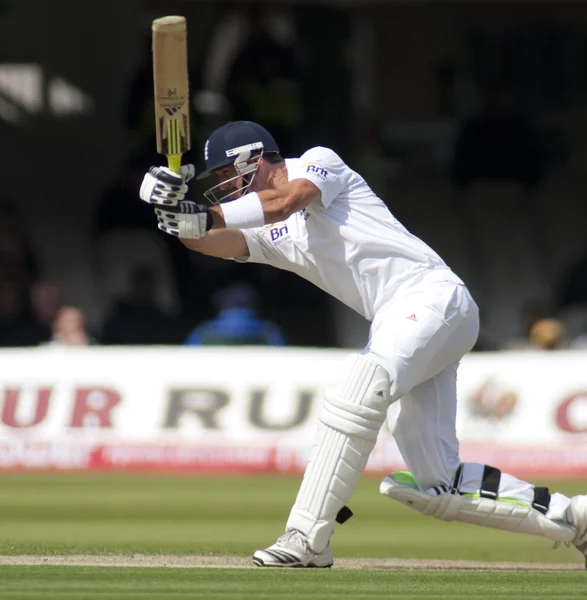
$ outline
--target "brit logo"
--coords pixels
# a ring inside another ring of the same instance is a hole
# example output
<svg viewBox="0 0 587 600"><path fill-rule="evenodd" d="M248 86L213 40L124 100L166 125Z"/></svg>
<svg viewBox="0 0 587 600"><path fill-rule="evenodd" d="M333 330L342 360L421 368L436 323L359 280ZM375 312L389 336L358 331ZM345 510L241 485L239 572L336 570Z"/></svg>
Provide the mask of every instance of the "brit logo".
<svg viewBox="0 0 587 600"><path fill-rule="evenodd" d="M319 165L315 164L309 164L306 168L306 173L312 173L317 175L323 179L326 179L328 176L328 171Z"/></svg>
<svg viewBox="0 0 587 600"><path fill-rule="evenodd" d="M274 226L265 230L266 233L268 233L274 246L277 247L287 240L289 237L289 232L287 224L282 222L283 223L278 223Z"/></svg>
<svg viewBox="0 0 587 600"><path fill-rule="evenodd" d="M287 225L282 225L284 226L277 227L270 229L270 233L271 239L274 243L275 242L281 238L289 233Z"/></svg>

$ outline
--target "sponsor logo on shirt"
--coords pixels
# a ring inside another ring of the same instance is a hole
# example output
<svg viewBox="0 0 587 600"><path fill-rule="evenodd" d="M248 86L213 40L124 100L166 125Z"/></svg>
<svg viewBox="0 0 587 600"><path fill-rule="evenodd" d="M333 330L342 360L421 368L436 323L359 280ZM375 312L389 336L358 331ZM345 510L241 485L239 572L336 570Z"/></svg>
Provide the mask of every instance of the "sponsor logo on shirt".
<svg viewBox="0 0 587 600"><path fill-rule="evenodd" d="M311 173L316 175L322 179L326 180L328 176L328 171L319 165L310 163L306 167L306 173Z"/></svg>
<svg viewBox="0 0 587 600"><path fill-rule="evenodd" d="M266 229L264 233L268 233L273 245L277 247L283 243L289 237L289 233L287 224L283 223L278 223L271 227Z"/></svg>
<svg viewBox="0 0 587 600"><path fill-rule="evenodd" d="M302 217L304 221L307 221L309 219L310 215L306 208L304 208L297 212Z"/></svg>

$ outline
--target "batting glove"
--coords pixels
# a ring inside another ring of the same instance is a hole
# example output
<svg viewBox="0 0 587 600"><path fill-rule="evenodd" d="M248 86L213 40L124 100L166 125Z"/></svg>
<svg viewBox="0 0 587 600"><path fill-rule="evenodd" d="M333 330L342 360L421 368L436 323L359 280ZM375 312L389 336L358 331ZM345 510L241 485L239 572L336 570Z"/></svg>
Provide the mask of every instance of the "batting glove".
<svg viewBox="0 0 587 600"><path fill-rule="evenodd" d="M164 206L175 206L184 199L188 189L186 183L194 177L195 171L194 165L189 164L181 167L180 174L176 173L168 168L155 166L150 168L143 180L140 188L139 195L142 200L148 203Z"/></svg>
<svg viewBox="0 0 587 600"><path fill-rule="evenodd" d="M164 232L171 235L186 239L197 239L202 237L212 228L212 212L205 206L189 201L180 201L176 206L170 207L156 208L155 211L158 221L158 228Z"/></svg>

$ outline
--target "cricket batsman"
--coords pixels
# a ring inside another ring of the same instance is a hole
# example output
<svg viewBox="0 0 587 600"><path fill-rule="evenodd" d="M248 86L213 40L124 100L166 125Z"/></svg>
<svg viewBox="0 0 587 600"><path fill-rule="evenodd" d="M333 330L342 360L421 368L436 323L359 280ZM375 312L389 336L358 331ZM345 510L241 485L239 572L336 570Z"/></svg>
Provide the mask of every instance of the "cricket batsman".
<svg viewBox="0 0 587 600"><path fill-rule="evenodd" d="M329 148L313 147L298 158L283 159L272 135L257 123L242 121L224 124L211 134L204 147L206 171L197 178L214 176L218 182L204 194L212 205L199 204L184 199L195 170L192 165L183 166L179 175L165 167L151 167L140 187L140 199L155 206L159 228L198 253L237 261L264 263L299 274L371 321L369 338L362 352L349 355L323 397L314 447L283 535L274 544L253 554L253 562L260 567L330 567L334 563L329 543L335 520L354 492L391 404L399 402L399 416L391 429L409 471L386 476L379 492L427 516L546 537L557 543L572 543L587 558L587 495L568 497L521 480L490 465L461 461L456 433L457 373L460 359L475 345L479 327L478 308L464 283L429 246L408 231L373 192L366 181Z"/></svg>

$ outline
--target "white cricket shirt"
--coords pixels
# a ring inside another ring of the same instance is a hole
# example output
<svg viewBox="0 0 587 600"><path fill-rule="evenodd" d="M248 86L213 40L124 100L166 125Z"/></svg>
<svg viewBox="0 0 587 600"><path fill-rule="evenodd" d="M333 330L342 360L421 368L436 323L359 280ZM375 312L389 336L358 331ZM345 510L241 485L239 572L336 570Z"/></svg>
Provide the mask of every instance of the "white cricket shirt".
<svg viewBox="0 0 587 600"><path fill-rule="evenodd" d="M287 220L262 227L242 230L250 253L249 262L264 263L293 272L310 281L371 321L378 309L411 282L420 278L431 269L442 269L442 278L462 283L431 248L407 230L391 213L380 198L376 196L362 177L346 165L334 151L323 147L315 147L304 153L300 158L285 159L289 181L300 178L308 179L320 189L322 198L290 216Z"/></svg>

